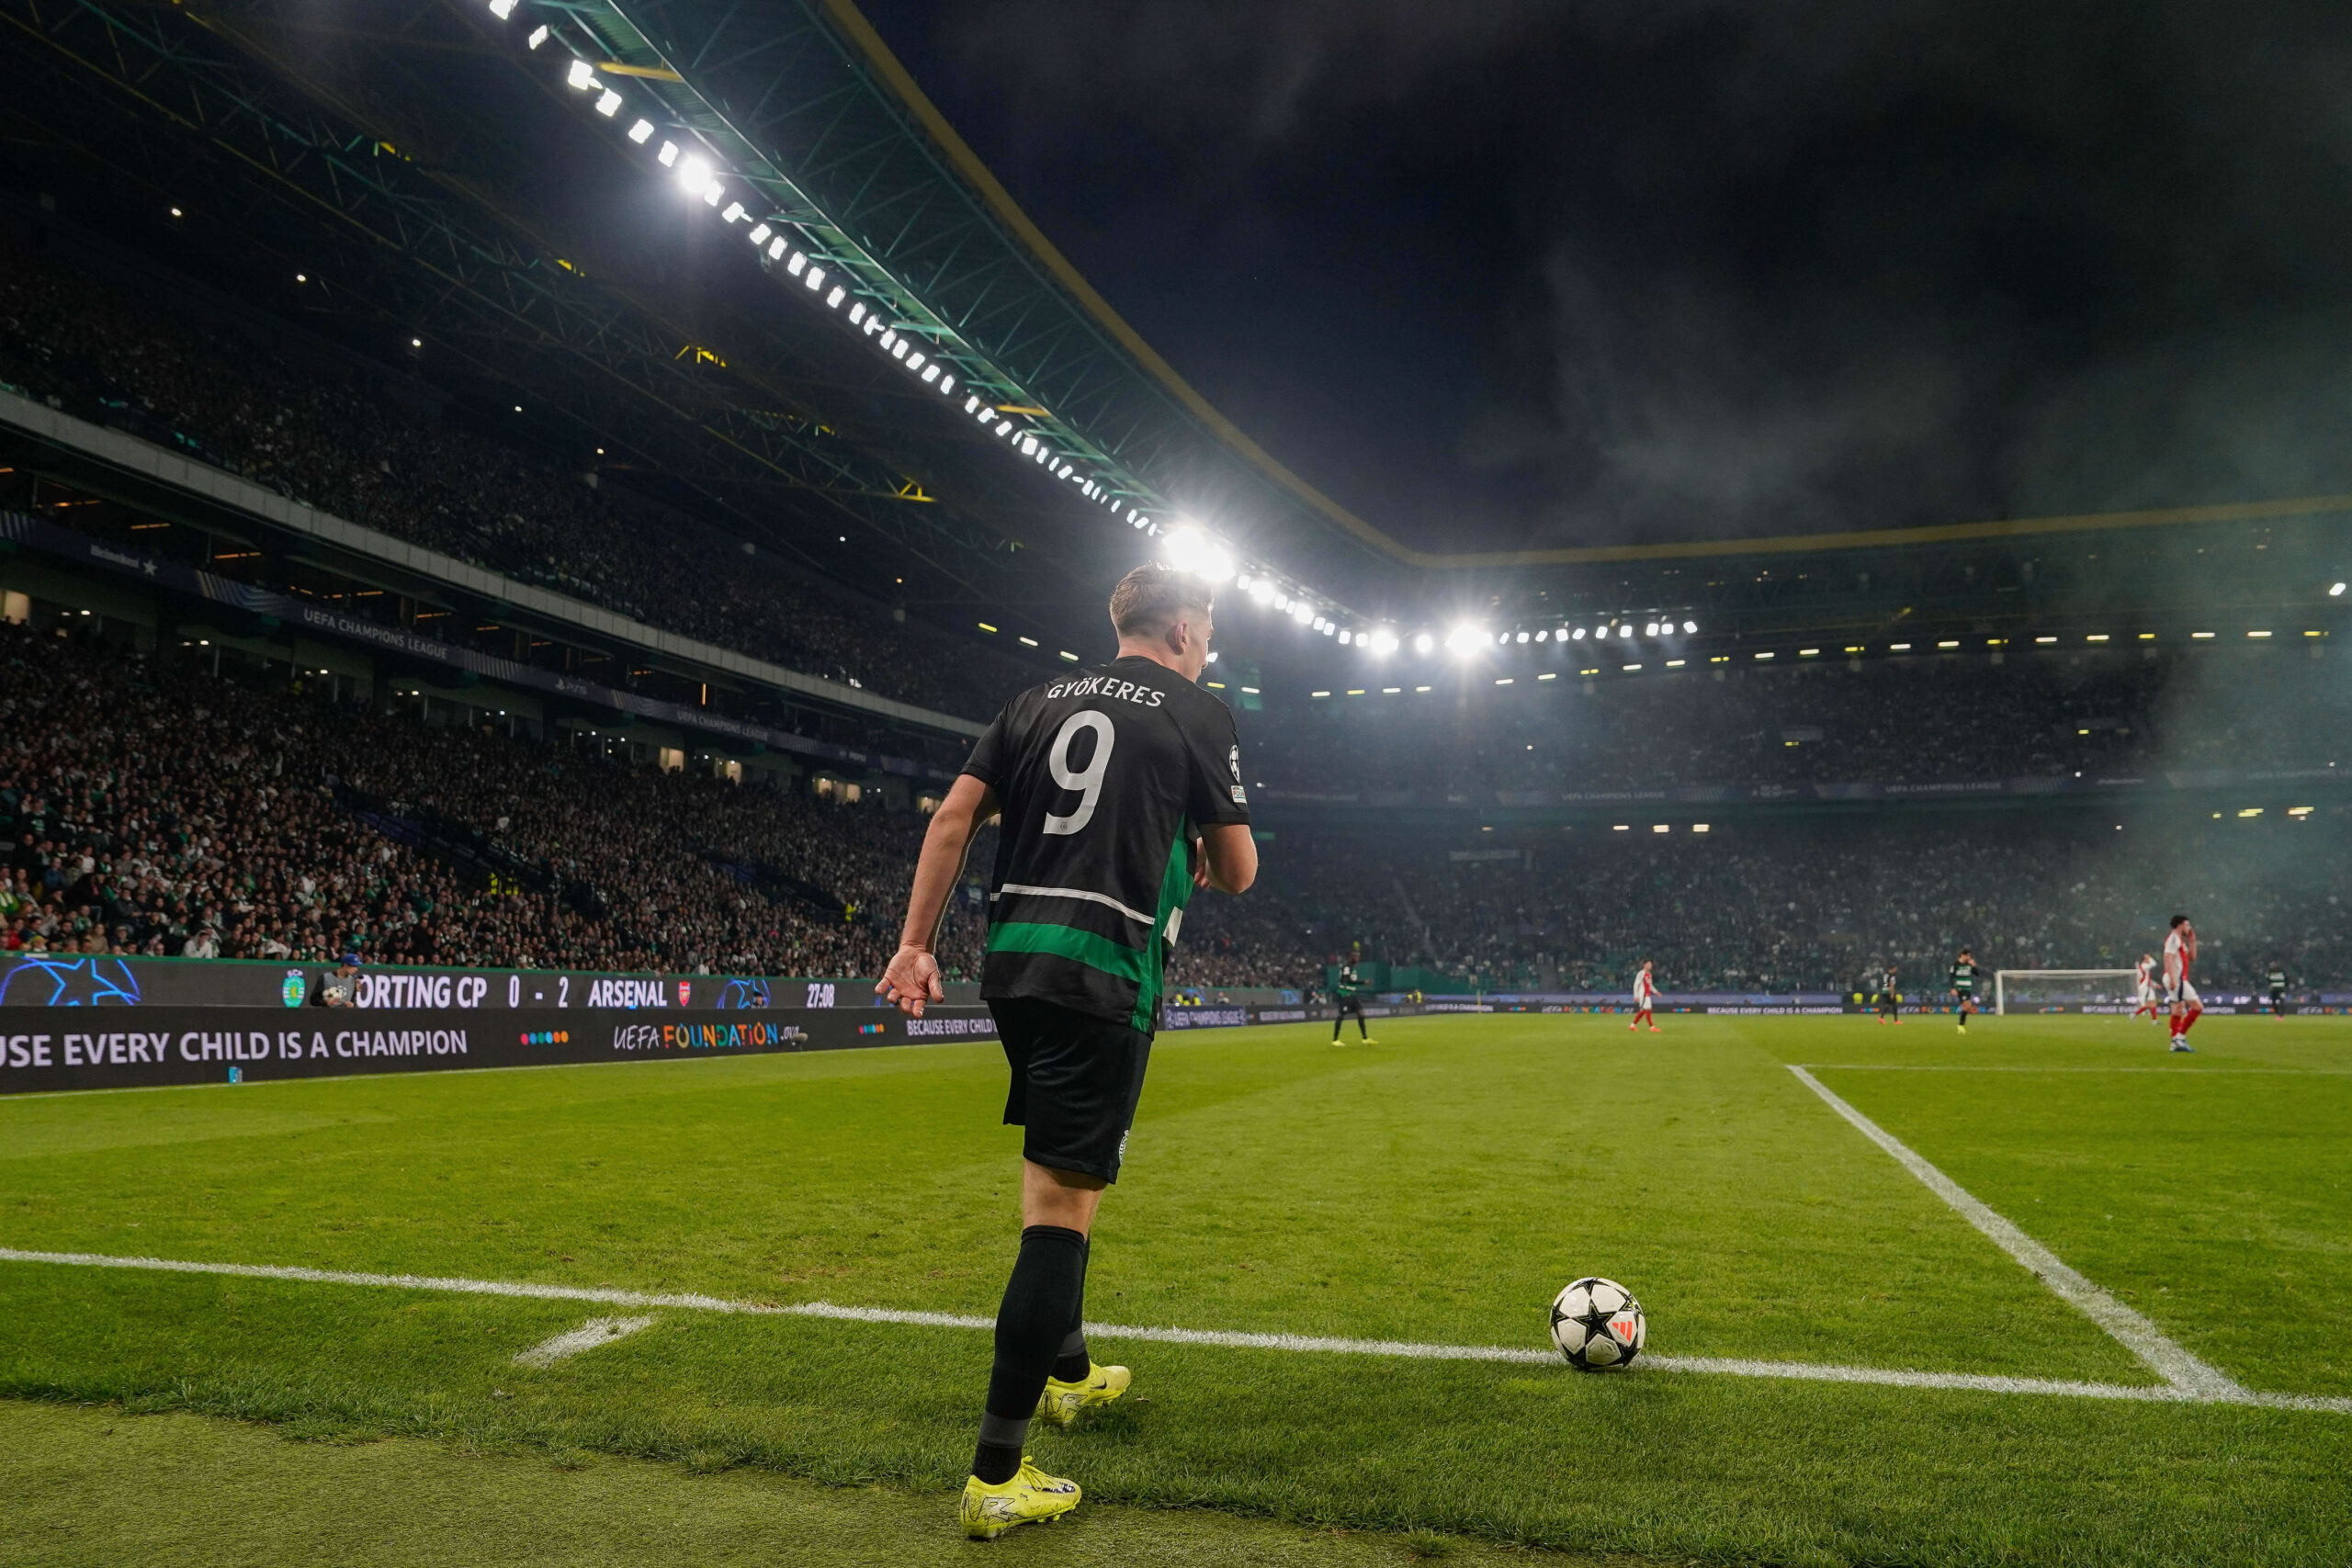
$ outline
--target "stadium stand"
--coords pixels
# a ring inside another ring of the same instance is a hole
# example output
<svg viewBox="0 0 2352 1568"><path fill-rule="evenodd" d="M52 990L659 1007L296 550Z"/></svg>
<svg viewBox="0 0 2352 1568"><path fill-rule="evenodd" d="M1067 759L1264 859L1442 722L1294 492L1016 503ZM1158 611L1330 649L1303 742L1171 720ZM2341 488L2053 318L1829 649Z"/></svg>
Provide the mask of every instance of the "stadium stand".
<svg viewBox="0 0 2352 1568"><path fill-rule="evenodd" d="M797 975L872 973L897 942L896 913L922 828L922 818L626 765L567 750L421 723L274 680L19 627L0 633L0 840L11 846L0 948L320 960L356 948L371 961ZM977 964L977 920L952 921L943 956L958 975Z"/></svg>
<svg viewBox="0 0 2352 1568"><path fill-rule="evenodd" d="M1456 861L1457 849L1304 836L1284 861L1312 874L1284 888L1312 946L1332 952L1360 942L1365 956L1481 978L1487 989L1624 990L1643 958L1654 960L1668 990L1851 991L1885 961L1898 963L1911 990L1939 992L1953 954L1965 942L1988 967L2127 967L2158 944L2176 904L2191 908L2207 938L2199 970L2217 987L2253 989L2268 961L2284 962L2299 986L2341 986L2352 966L2341 898L2350 871L2338 834L2316 824L2118 825L2105 818L1941 812L1893 818L1761 823L1700 835L1583 829L1519 855Z"/></svg>
<svg viewBox="0 0 2352 1568"><path fill-rule="evenodd" d="M369 961L795 975L872 975L894 944L922 817L607 761L567 745L437 727L228 662L220 676L186 658L13 626L0 630L0 949L320 959L355 948ZM1532 849L1462 851L1476 830L1403 836L1282 833L1265 886L1247 899L1200 897L1170 975L1180 987L1304 986L1342 950L1512 987L1622 987L1641 957L1655 958L1670 988L1844 989L1886 958L1931 985L1962 941L1994 965L2128 964L2176 902L2190 902L2209 936L2204 968L2217 984L2248 986L2273 957L2312 986L2352 978L2340 891L2352 884L2336 835L2310 823L2214 821L2189 836L2082 814L1941 812L1718 824L1708 835L1575 829ZM953 911L942 956L952 976L976 974L981 922L969 903Z"/></svg>
<svg viewBox="0 0 2352 1568"><path fill-rule="evenodd" d="M2128 773L2159 769L2322 767L2352 760L2341 738L2352 732L2352 686L2317 679L2295 649L2261 652L2018 653L1996 670L1979 660L1918 658L1735 670L1677 676L1534 683L1521 666L1513 692L1380 695L1287 705L1241 720L1255 779L1276 789L1410 795L1424 804L1466 795L1492 804L1505 792L1602 791L1719 784L1922 784L1958 780Z"/></svg>
<svg viewBox="0 0 2352 1568"><path fill-rule="evenodd" d="M502 445L387 394L378 379L326 353L301 357L275 353L261 335L208 321L190 306L202 291L138 294L39 258L13 239L0 238L0 383L80 417L165 445L323 511L685 636L939 711L982 720L1041 671L988 649L923 637L837 588L820 589L715 530L672 513L662 526L631 525L628 502L551 457Z"/></svg>

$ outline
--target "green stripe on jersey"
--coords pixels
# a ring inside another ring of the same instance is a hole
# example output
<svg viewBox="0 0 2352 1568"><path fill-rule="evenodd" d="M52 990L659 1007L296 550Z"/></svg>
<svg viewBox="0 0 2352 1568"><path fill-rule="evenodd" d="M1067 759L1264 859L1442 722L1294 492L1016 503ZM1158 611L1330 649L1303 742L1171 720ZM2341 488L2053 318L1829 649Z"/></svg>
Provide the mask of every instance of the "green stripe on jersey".
<svg viewBox="0 0 2352 1568"><path fill-rule="evenodd" d="M1175 912L1187 905L1193 887L1186 848L1187 831L1182 824L1171 846L1165 870L1149 943L1150 967L1139 985L1136 1006L1130 1019L1130 1027L1147 1035L1156 1032L1159 1007L1164 988L1164 960L1170 919Z"/></svg>
<svg viewBox="0 0 2352 1568"><path fill-rule="evenodd" d="M989 952L1034 953L1059 956L1130 981L1143 982L1148 974L1156 971L1156 936L1153 947L1139 951L1094 933L1058 924L1029 922L1004 922L991 927L987 944Z"/></svg>

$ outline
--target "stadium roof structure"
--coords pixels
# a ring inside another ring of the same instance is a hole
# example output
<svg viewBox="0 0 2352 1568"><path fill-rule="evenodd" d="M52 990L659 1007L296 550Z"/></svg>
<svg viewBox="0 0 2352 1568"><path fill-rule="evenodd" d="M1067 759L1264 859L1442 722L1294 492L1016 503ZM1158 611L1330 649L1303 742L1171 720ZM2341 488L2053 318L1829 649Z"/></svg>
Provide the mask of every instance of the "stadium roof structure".
<svg viewBox="0 0 2352 1568"><path fill-rule="evenodd" d="M1144 552L1136 535L1193 521L1229 544L1237 564L1347 626L1654 605L1786 621L1883 613L1822 593L1889 553L1962 599L1978 576L2025 575L2043 541L2128 528L2183 536L2267 526L2331 532L2348 498L1867 532L1468 555L1416 552L1332 502L1234 427L1134 331L1040 232L914 84L849 0L357 0L329 14L250 0L0 0L0 56L17 90L0 104L0 124L76 213L267 294L269 304L503 413L559 446L597 444L618 478L702 507L817 569L955 620L978 606L996 624L1098 616L1102 584ZM94 170L137 213L94 211L74 179ZM2209 570L2169 590L2192 592L2229 574Z"/></svg>

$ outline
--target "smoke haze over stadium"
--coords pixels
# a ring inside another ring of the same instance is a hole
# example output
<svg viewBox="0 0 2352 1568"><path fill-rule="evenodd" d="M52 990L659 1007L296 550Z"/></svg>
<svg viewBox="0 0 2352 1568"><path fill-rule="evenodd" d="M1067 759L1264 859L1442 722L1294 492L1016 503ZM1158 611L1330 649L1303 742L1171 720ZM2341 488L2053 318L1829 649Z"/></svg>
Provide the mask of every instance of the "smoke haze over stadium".
<svg viewBox="0 0 2352 1568"><path fill-rule="evenodd" d="M1931 2L1750 8L1704 1L1640 7L1517 3L1080 6L1060 0L893 1L868 8L891 46L1057 245L1208 398L1314 484L1412 546L1459 548L1758 535L2258 499L2348 490L2352 125L2340 107L2352 34L2340 6L1961 6Z"/></svg>

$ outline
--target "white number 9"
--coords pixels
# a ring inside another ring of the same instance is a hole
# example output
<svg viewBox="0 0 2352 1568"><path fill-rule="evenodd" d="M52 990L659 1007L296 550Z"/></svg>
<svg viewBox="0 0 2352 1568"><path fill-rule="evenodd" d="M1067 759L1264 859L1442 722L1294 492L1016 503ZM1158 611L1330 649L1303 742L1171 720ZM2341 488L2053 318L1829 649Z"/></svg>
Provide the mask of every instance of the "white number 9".
<svg viewBox="0 0 2352 1568"><path fill-rule="evenodd" d="M1071 715L1058 732L1049 751L1048 767L1054 781L1064 789L1080 792L1082 797L1075 811L1068 815L1046 814L1042 831L1050 835L1077 834L1088 825L1097 807L1103 774L1114 748L1115 729L1108 715L1085 709ZM1073 773L1069 767L1069 754L1075 736L1082 729L1093 730L1097 739L1091 762L1083 771Z"/></svg>

